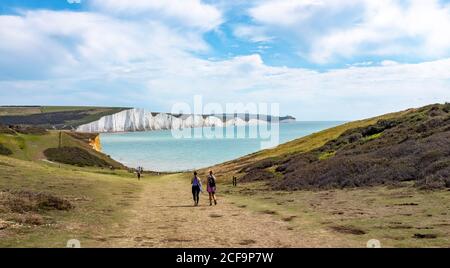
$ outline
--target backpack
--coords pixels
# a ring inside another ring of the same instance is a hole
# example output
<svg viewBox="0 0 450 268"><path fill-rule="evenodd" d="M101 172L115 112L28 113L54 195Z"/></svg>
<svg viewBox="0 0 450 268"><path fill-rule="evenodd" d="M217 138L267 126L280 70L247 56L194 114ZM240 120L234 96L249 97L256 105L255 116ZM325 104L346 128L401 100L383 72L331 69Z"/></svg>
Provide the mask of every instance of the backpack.
<svg viewBox="0 0 450 268"><path fill-rule="evenodd" d="M211 187L215 187L216 185L214 177L210 176L208 178L208 185Z"/></svg>
<svg viewBox="0 0 450 268"><path fill-rule="evenodd" d="M192 181L192 185L195 186L200 186L201 184L200 179L199 178L195 176Z"/></svg>

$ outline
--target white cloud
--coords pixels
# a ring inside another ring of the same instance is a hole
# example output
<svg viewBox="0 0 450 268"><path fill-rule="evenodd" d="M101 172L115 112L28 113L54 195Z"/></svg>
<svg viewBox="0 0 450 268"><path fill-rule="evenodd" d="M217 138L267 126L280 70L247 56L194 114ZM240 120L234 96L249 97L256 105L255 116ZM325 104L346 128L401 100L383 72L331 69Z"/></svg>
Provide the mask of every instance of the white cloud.
<svg viewBox="0 0 450 268"><path fill-rule="evenodd" d="M247 39L253 42L267 42L273 40L273 37L269 36L265 33L265 29L262 27L243 25L239 25L234 28L233 34L237 37L243 39Z"/></svg>
<svg viewBox="0 0 450 268"><path fill-rule="evenodd" d="M127 0L93 0L92 3L94 7L107 12L111 12L115 14L135 16L139 15L153 20L155 17L164 18L168 22L174 21L178 22L178 26L194 27L204 30L209 30L214 28L221 24L223 19L220 10L213 6L208 4L204 4L201 0L172 0L168 1L148 0L135 0L131 1Z"/></svg>
<svg viewBox="0 0 450 268"><path fill-rule="evenodd" d="M194 94L203 94L205 102L281 102L281 113L296 115L299 119L308 120L356 119L426 104L450 100L450 59L416 64L400 64L389 66L373 66L355 67L319 72L298 68L272 67L265 64L259 55L248 55L221 61L212 61L199 59L192 57L185 57L172 61L161 61L157 67L151 62L144 62L134 65L126 71L112 68L107 79L103 76L80 79L75 76L69 79L52 79L41 82L37 81L18 81L0 82L0 90L9 89L2 97L10 100L21 99L25 95L37 95L33 100L46 100L54 104L69 104L110 105L125 105L149 108L153 110L170 110L173 102L191 100Z"/></svg>
<svg viewBox="0 0 450 268"><path fill-rule="evenodd" d="M193 51L204 51L209 48L202 39L201 34L194 32L177 30L166 26L158 21L126 21L105 15L87 12L39 11L28 11L16 16L0 16L0 39L4 40L0 44L0 64L3 68L0 75L9 68L14 67L14 76L22 74L28 76L21 68L30 68L30 73L39 76L70 76L88 73L97 75L97 72L109 72L110 68L123 69L136 62L150 61L155 64L161 61L169 61L186 55Z"/></svg>
<svg viewBox="0 0 450 268"><path fill-rule="evenodd" d="M328 63L340 58L350 59L354 56L368 55L381 56L413 56L422 59L432 59L450 55L450 35L448 31L450 27L450 4L437 0L375 0L345 0L341 1L333 0L311 0L303 1L281 0L268 0L258 4L249 10L249 14L259 27L264 27L267 34L274 35L278 33L289 36L301 44L306 44L310 51L302 51L297 54L307 54L310 60L319 63Z"/></svg>
<svg viewBox="0 0 450 268"><path fill-rule="evenodd" d="M267 24L285 26L290 26L307 19L311 16L310 10L323 5L322 1L314 0L297 1L285 0L278 0L276 1L264 1L260 4L254 7L249 10L249 14L256 20L263 23Z"/></svg>
<svg viewBox="0 0 450 268"><path fill-rule="evenodd" d="M293 114L304 120L355 119L425 104L450 100L450 58L415 64L403 64L390 61L362 61L348 68L319 72L306 69L268 66L258 54L235 57L225 60L206 60L196 56L197 52L204 52L209 48L202 37L203 31L196 26L192 29L167 23L165 18L154 16L129 19L109 11L74 12L60 11L29 11L16 15L0 16L0 94L1 104L107 105L144 107L152 110L169 111L174 101L187 101L195 94L203 94L206 102L281 102L281 113ZM330 45L331 57L338 53L359 53L357 47L347 52L345 47L338 52L332 52L337 48ZM320 36L314 41L320 43ZM263 29L271 31L270 27Z"/></svg>
<svg viewBox="0 0 450 268"><path fill-rule="evenodd" d="M399 63L395 61L389 60L383 60L380 64L383 66L391 66L398 65Z"/></svg>

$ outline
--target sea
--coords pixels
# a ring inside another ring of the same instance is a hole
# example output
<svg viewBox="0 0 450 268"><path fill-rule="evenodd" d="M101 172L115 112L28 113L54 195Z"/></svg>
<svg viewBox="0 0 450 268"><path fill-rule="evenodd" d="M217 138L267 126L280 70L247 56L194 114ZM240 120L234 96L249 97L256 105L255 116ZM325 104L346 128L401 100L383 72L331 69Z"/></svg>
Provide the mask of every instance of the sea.
<svg viewBox="0 0 450 268"><path fill-rule="evenodd" d="M147 170L163 172L188 171L208 167L231 160L296 139L306 136L313 133L345 123L341 121L295 121L297 122L281 123L273 126L255 127L241 126L237 127L179 130L163 130L140 132L112 133L102 133L100 137L103 152L118 161L129 167L136 167L140 166Z"/></svg>

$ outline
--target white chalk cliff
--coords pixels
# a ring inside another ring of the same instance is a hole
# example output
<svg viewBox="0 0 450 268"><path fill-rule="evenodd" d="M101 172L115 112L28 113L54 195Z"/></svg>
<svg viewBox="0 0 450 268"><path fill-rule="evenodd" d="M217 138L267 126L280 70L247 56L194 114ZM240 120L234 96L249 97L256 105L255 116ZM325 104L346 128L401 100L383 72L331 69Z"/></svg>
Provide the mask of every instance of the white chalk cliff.
<svg viewBox="0 0 450 268"><path fill-rule="evenodd" d="M251 117L240 116L222 119L222 116L209 115L207 116L199 115L175 115L164 113L154 113L148 112L143 109L129 109L121 112L103 117L96 121L79 126L76 130L78 132L94 132L98 133L111 132L123 132L146 131L157 130L178 129L204 127L240 126L251 125L255 125L261 122L268 122L257 118L255 116ZM287 120L293 120L290 116ZM283 122L282 118L279 122Z"/></svg>

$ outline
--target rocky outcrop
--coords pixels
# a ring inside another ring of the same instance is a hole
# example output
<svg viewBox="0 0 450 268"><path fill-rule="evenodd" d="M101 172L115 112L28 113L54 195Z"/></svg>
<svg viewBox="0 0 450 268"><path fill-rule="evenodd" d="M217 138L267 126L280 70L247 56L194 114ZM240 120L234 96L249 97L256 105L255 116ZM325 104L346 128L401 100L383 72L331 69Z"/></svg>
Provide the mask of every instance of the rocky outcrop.
<svg viewBox="0 0 450 268"><path fill-rule="evenodd" d="M79 126L75 131L82 132L94 132L98 133L111 132L123 132L146 131L156 130L179 129L187 128L208 127L237 126L254 125L263 122L274 120L271 116L265 120L261 119L257 116L247 115L228 116L226 115L221 116L213 115L176 115L165 113L154 113L146 111L143 109L129 109L111 115L105 116L96 121ZM294 117L285 117L288 121L292 121ZM274 118L278 121L283 122L283 118Z"/></svg>

